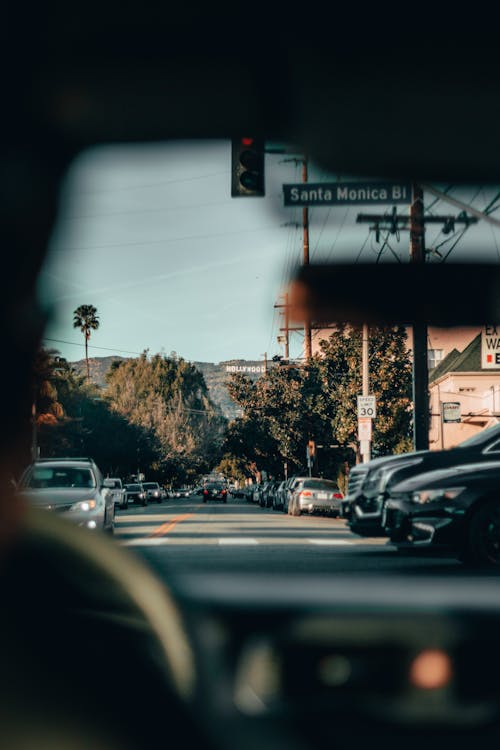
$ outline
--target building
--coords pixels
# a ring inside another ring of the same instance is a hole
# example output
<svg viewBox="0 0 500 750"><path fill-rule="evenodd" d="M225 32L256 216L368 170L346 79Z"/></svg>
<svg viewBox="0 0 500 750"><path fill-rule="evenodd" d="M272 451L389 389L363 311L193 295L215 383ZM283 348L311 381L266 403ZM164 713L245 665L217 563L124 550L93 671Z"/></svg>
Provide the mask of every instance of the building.
<svg viewBox="0 0 500 750"><path fill-rule="evenodd" d="M451 448L485 428L500 421L500 369L481 369L481 334L479 334L461 351L455 346L429 374L430 410L431 415L430 422L429 443L431 449ZM461 421L444 423L442 415L443 405L447 403L456 403L460 404Z"/></svg>

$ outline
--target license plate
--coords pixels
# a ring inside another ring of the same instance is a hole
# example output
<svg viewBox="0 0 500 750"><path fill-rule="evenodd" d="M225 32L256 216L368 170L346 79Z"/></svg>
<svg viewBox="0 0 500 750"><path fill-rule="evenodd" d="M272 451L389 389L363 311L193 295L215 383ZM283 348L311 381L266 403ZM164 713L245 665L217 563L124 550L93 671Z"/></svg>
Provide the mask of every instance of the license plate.
<svg viewBox="0 0 500 750"><path fill-rule="evenodd" d="M317 493L317 499L322 500L327 500L328 498L328 493L324 492L321 492Z"/></svg>

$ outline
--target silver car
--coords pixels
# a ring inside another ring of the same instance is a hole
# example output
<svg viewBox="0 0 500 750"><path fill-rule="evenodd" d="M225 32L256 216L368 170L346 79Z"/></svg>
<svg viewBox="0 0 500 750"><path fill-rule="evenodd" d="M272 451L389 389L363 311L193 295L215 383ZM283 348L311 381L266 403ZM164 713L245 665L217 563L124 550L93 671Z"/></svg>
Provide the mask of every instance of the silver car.
<svg viewBox="0 0 500 750"><path fill-rule="evenodd" d="M155 501L160 504L164 498L160 485L156 482L143 482L142 486L146 493L148 501Z"/></svg>
<svg viewBox="0 0 500 750"><path fill-rule="evenodd" d="M22 475L19 485L19 492L34 506L58 513L71 522L91 530L99 529L110 533L114 532L114 513L115 507L113 494L110 488L106 487L104 478L95 463L90 459L39 459L28 467Z"/></svg>
<svg viewBox="0 0 500 750"><path fill-rule="evenodd" d="M318 478L302 479L294 486L288 509L289 515L298 516L303 513L307 513L311 514L315 513L336 516L340 516L341 502L343 499L343 494L335 481Z"/></svg>

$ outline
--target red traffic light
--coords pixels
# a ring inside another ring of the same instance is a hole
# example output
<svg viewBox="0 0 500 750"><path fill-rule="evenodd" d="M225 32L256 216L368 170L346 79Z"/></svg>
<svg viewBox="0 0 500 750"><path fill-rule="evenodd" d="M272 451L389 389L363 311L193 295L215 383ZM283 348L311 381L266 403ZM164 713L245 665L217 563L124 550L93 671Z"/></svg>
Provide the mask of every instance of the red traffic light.
<svg viewBox="0 0 500 750"><path fill-rule="evenodd" d="M240 137L232 140L231 173L231 197L244 196L265 196L264 180L264 154L265 150L264 140L251 137Z"/></svg>

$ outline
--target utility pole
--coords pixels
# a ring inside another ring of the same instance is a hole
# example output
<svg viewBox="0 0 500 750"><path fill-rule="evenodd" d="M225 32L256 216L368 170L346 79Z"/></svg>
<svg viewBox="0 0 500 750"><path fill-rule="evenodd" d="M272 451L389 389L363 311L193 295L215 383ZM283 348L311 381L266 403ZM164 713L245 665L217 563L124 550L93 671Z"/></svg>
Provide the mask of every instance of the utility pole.
<svg viewBox="0 0 500 750"><path fill-rule="evenodd" d="M303 262L304 266L309 265L309 217L308 206L303 206ZM309 316L307 316L304 325L304 351L306 363L311 359L312 353L311 322ZM308 183L308 169L307 156L304 155L302 166L302 179L303 183Z"/></svg>
<svg viewBox="0 0 500 750"><path fill-rule="evenodd" d="M412 325L413 331L413 420L414 424L413 439L415 450L428 450L429 443L428 362L427 346L428 331L426 322L417 322ZM412 194L412 202L410 208L410 261L415 264L421 264L425 262L425 236L423 190L419 185L413 183ZM423 296L426 290L421 290Z"/></svg>
<svg viewBox="0 0 500 750"><path fill-rule="evenodd" d="M390 214L358 214L357 223L369 223L371 230L376 232L377 242L382 230L396 235L400 230L410 230L410 262L420 264L425 262L425 224L443 224L443 233L449 234L458 223L467 227L478 222L478 216L470 216L463 211L459 216L445 215L424 216L423 189L421 185L412 184L412 201L409 214L399 215L395 206ZM417 323L412 325L413 337L413 415L414 429L413 441L415 450L428 450L429 442L428 366L427 359L427 323ZM427 290L423 289L420 294L425 295Z"/></svg>
<svg viewBox="0 0 500 750"><path fill-rule="evenodd" d="M37 418L36 409L36 390L33 396L32 407L31 411L32 413L32 435L31 452L32 460L36 461L38 457L38 446L37 425L36 416Z"/></svg>
<svg viewBox="0 0 500 750"><path fill-rule="evenodd" d="M370 396L369 387L369 328L367 324L363 324L362 333L362 396ZM361 443L360 450L363 462L368 462L371 458L371 440L362 440Z"/></svg>

